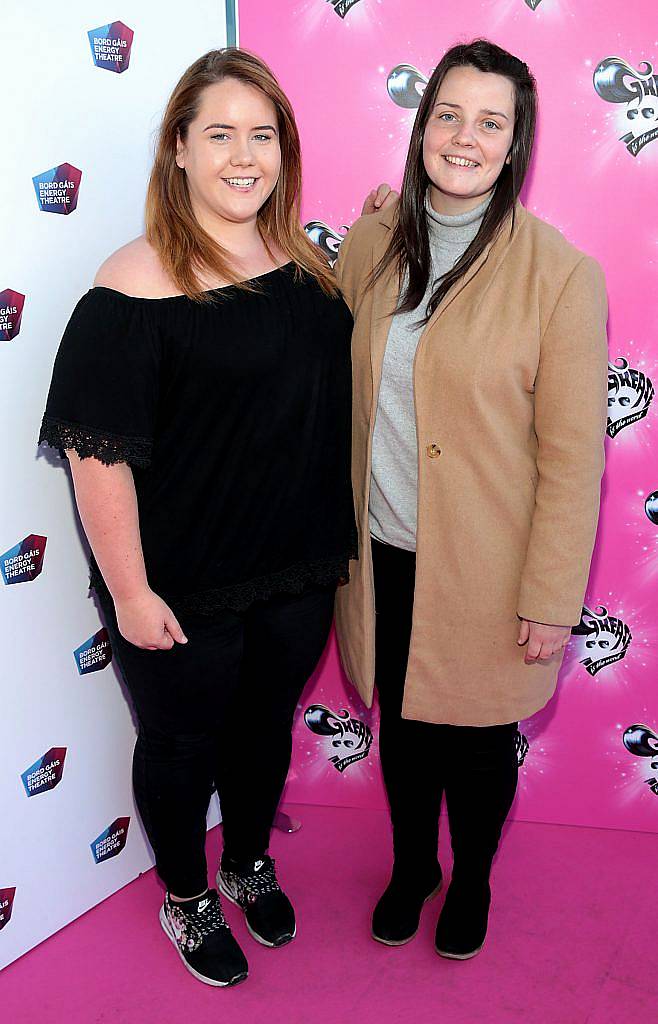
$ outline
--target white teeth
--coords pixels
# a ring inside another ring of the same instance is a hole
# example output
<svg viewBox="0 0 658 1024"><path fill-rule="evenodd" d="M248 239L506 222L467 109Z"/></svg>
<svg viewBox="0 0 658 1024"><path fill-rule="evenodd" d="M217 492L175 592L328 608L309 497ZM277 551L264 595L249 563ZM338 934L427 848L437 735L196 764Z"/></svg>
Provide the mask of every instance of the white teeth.
<svg viewBox="0 0 658 1024"><path fill-rule="evenodd" d="M238 178L224 179L231 185L243 187L248 187L254 184L256 179L252 177L253 178Z"/></svg>
<svg viewBox="0 0 658 1024"><path fill-rule="evenodd" d="M469 167L473 167L478 166L476 162L468 160L464 158L460 158L452 156L444 156L448 163L454 164L458 166Z"/></svg>

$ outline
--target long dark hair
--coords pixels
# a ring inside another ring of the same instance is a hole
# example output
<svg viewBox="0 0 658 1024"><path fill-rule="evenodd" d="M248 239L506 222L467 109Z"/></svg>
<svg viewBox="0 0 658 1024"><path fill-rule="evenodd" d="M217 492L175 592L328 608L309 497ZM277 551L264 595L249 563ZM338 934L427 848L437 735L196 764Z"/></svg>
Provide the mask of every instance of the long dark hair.
<svg viewBox="0 0 658 1024"><path fill-rule="evenodd" d="M408 273L408 280L395 312L410 312L418 307L428 287L431 259L425 202L429 179L423 162L423 135L439 89L446 75L452 68L470 66L480 71L503 75L513 83L515 99L515 117L510 162L505 164L497 180L492 197L477 235L452 269L442 277L429 302L422 323L426 323L450 288L466 273L496 236L510 214L514 224L514 208L528 169L533 144L536 118L536 87L534 78L525 63L488 40L480 39L456 46L448 50L432 74L420 104L412 131L396 220L387 249L374 270L371 279L373 285L392 265L397 269L401 282Z"/></svg>

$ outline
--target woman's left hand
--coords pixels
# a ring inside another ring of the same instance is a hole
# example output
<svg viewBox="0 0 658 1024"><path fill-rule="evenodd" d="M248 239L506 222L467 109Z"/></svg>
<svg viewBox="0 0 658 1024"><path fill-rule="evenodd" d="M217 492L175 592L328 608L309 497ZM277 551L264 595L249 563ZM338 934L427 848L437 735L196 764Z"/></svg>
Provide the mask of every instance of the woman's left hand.
<svg viewBox="0 0 658 1024"><path fill-rule="evenodd" d="M528 645L525 654L525 663L530 664L547 660L557 653L561 653L568 643L571 635L571 626L552 625L521 619L519 634L517 642L520 646Z"/></svg>

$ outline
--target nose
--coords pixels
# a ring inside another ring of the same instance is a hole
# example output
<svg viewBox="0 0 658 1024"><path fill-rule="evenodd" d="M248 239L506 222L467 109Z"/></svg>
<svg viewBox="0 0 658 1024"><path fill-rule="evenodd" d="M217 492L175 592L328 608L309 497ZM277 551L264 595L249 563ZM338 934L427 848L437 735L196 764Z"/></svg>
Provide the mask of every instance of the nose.
<svg viewBox="0 0 658 1024"><path fill-rule="evenodd" d="M235 142L231 152L230 163L235 166L243 167L252 165L254 162L253 155L247 138L242 139L238 138Z"/></svg>
<svg viewBox="0 0 658 1024"><path fill-rule="evenodd" d="M456 130L453 139L455 145L468 147L475 145L474 128L465 121L457 124Z"/></svg>

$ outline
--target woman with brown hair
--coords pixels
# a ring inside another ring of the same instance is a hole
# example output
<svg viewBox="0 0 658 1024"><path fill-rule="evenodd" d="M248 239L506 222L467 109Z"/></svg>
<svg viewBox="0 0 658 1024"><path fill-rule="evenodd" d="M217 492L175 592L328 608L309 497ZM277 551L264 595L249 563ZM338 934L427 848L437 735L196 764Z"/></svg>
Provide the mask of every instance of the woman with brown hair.
<svg viewBox="0 0 658 1024"><path fill-rule="evenodd" d="M440 805L445 792L454 858L452 877L436 930L436 949L442 956L466 960L484 944L489 910L491 865L517 786L517 724L549 701L571 626L579 622L596 528L606 419L606 299L602 270L549 226L525 211L518 199L530 161L536 116L536 84L525 63L484 39L451 48L440 61L425 90L413 129L399 203L356 223L342 245L337 268L340 286L355 316L353 486L360 533L360 559L349 584L338 592L337 623L344 667L369 706L377 685L381 713L380 750L393 827L394 864L391 881L373 912L373 938L390 945L402 945L416 934L422 905L442 885L436 842Z"/></svg>
<svg viewBox="0 0 658 1024"><path fill-rule="evenodd" d="M296 935L295 913L277 880L268 849L270 829L290 763L292 713L329 637L337 581L346 577L356 541L350 478L351 373L350 354L352 319L336 288L328 264L305 234L299 220L301 174L299 139L291 106L267 66L247 52L231 49L207 53L184 72L166 108L148 191L145 234L109 257L71 317L56 359L40 440L67 451L79 512L92 549L92 581L103 609L114 652L139 720L133 776L137 804L167 891L159 919L186 966L200 981L225 986L247 977L247 960L226 923L217 890L208 888L205 853L206 811L214 786L222 804L224 846L217 883L225 896L244 910L249 931L262 944L279 947Z"/></svg>

